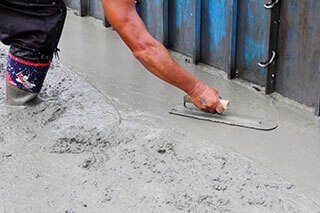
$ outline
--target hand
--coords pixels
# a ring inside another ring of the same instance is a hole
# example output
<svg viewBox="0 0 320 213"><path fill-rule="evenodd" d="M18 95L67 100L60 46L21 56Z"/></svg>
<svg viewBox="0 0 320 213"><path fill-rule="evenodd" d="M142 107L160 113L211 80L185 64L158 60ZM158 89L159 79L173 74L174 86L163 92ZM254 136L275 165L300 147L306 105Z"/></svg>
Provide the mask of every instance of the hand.
<svg viewBox="0 0 320 213"><path fill-rule="evenodd" d="M221 114L224 110L223 106L220 103L220 98L219 93L216 89L212 88L209 86L200 82L195 88L190 95L194 104L200 109L211 113L217 113Z"/></svg>

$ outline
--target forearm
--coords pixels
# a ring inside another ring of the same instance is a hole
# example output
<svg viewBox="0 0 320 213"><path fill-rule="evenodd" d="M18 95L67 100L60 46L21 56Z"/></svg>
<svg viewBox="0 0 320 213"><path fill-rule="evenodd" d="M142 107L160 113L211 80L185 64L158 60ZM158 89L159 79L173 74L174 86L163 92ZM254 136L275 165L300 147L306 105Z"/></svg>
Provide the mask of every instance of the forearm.
<svg viewBox="0 0 320 213"><path fill-rule="evenodd" d="M176 63L164 46L155 40L148 32L144 24L138 15L135 8L134 0L102 0L103 7L108 20L139 61L151 72L155 75L191 95L193 103L199 108L213 113L216 112L222 113L223 108L219 101L219 92L198 80Z"/></svg>
<svg viewBox="0 0 320 213"><path fill-rule="evenodd" d="M158 77L167 82L179 88L189 94L191 94L194 88L196 88L201 82L189 73L176 62L171 56L165 47L160 43L154 39L150 35L150 38L148 38L149 44L145 49L134 51L134 54L139 61L151 72Z"/></svg>
<svg viewBox="0 0 320 213"><path fill-rule="evenodd" d="M163 80L181 89L190 95L195 87L196 88L198 84L203 84L180 66L175 61L170 55L166 48L149 34L144 24L140 18L136 13L133 0L104 0L102 1L108 20L139 61L152 73ZM126 3L120 3L122 2L128 2Z"/></svg>

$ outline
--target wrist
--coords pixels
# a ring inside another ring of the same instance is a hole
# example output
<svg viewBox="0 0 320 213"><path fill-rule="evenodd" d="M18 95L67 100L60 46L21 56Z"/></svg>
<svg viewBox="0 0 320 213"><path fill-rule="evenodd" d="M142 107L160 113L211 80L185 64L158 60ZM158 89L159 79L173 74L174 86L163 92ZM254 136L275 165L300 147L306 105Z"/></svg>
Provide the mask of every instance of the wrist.
<svg viewBox="0 0 320 213"><path fill-rule="evenodd" d="M191 90L188 92L187 92L191 97L195 96L199 94L204 90L205 84L198 79L196 79L192 84Z"/></svg>

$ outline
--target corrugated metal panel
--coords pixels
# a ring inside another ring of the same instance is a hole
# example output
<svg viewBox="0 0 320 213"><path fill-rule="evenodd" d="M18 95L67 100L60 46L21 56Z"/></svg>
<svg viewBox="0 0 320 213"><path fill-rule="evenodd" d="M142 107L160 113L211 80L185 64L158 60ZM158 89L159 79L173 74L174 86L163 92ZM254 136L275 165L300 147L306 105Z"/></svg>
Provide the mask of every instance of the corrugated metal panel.
<svg viewBox="0 0 320 213"><path fill-rule="evenodd" d="M268 87L271 93L274 89L274 84L269 82L276 82L276 90L282 94L309 106L315 107L320 115L320 69L320 0L281 0L280 34L277 30L278 22L279 6L271 11L264 8L265 1L257 0L217 0L213 1L207 0L142 0L139 8L141 16L151 34L162 43L167 44L172 49L193 58L195 62L199 60L229 72L231 77L235 73L241 78L264 86L268 75ZM67 5L77 10L80 16L89 15L105 20L100 0L65 0ZM277 63L272 64L268 69L258 68L258 62L268 59L273 49L278 52ZM279 44L277 41L279 34Z"/></svg>
<svg viewBox="0 0 320 213"><path fill-rule="evenodd" d="M231 70L231 63L232 51L235 51L235 44L231 42L234 35L235 37L236 29L237 0L222 0L218 1L204 0L202 1L201 16L201 61L228 72Z"/></svg>
<svg viewBox="0 0 320 213"><path fill-rule="evenodd" d="M103 9L101 0L89 0L89 15L97 18L102 20L106 17L105 16Z"/></svg>
<svg viewBox="0 0 320 213"><path fill-rule="evenodd" d="M196 6L197 0L169 0L168 4L169 8L169 48L179 52L189 57L194 57L194 47L196 31L196 21L195 17L196 13Z"/></svg>
<svg viewBox="0 0 320 213"><path fill-rule="evenodd" d="M142 0L139 6L139 13L151 35L156 38L159 42L164 43L168 42L167 41L167 1L169 0L156 0L152 1L148 0Z"/></svg>
<svg viewBox="0 0 320 213"><path fill-rule="evenodd" d="M65 4L69 7L70 7L76 10L77 11L77 15L81 16L85 16L89 15L89 1L87 0L65 0Z"/></svg>
<svg viewBox="0 0 320 213"><path fill-rule="evenodd" d="M270 26L270 19L271 21L270 11L267 11L264 7L265 1L257 0L240 0L238 6L238 20L236 60L236 66L238 70L239 77L244 79L261 85L265 85L266 79L266 74L264 68L259 68L257 64L261 61L266 60L268 57L269 40Z"/></svg>
<svg viewBox="0 0 320 213"><path fill-rule="evenodd" d="M320 116L320 64L319 62L318 77L318 81L317 79L318 85L318 89L317 87L318 94L316 96L316 101L315 114L316 116Z"/></svg>
<svg viewBox="0 0 320 213"><path fill-rule="evenodd" d="M79 1L80 0L66 0L64 1L67 6L73 9L78 10L79 10L79 4L80 6Z"/></svg>
<svg viewBox="0 0 320 213"><path fill-rule="evenodd" d="M309 106L317 107L320 92L319 87L320 82L319 77L320 49L320 0L283 0L281 10L281 19L280 30L279 47L280 54L279 59L279 63L277 71L277 79L276 90L280 93L286 96L294 99Z"/></svg>

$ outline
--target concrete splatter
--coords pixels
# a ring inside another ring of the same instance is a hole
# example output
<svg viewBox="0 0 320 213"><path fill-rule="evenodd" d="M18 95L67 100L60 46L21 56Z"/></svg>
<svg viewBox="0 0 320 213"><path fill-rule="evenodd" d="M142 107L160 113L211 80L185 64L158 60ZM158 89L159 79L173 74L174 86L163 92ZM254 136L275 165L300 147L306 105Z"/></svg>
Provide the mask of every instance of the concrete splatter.
<svg viewBox="0 0 320 213"><path fill-rule="evenodd" d="M187 133L178 128L158 128L147 124L146 119L156 122L155 117L130 119L133 115L128 116L121 110L122 119L107 97L102 95L65 66L58 62L54 62L43 90L40 95L41 102L34 106L26 107L8 107L4 105L4 73L6 48L0 46L0 117L1 121L0 138L0 212L7 212L176 212L320 212L317 206L296 190L294 186L273 172L262 167L256 163L219 145L212 143L205 149L200 150L185 147L183 143Z"/></svg>

